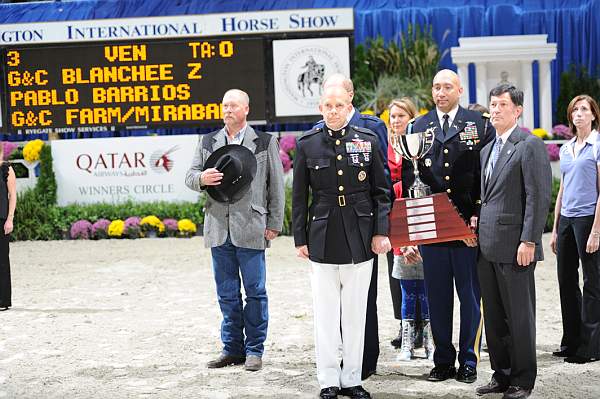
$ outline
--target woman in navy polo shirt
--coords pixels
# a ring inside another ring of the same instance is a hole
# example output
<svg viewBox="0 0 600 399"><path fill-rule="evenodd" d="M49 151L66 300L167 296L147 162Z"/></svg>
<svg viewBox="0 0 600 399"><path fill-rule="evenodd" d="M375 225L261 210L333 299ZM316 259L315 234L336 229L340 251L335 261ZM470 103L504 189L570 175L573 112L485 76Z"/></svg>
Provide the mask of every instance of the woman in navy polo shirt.
<svg viewBox="0 0 600 399"><path fill-rule="evenodd" d="M565 357L565 361L571 363L585 363L600 359L600 254L598 250L600 245L600 204L598 200L600 183L600 138L598 132L600 121L600 110L596 101L588 95L578 95L570 103L567 110L568 123L575 136L560 149L561 182L554 212L555 216L551 242L552 251L557 255L558 276L563 324L563 334L560 350L553 353L554 356ZM579 276L578 272L580 259L582 266L584 283L582 295L579 285Z"/></svg>

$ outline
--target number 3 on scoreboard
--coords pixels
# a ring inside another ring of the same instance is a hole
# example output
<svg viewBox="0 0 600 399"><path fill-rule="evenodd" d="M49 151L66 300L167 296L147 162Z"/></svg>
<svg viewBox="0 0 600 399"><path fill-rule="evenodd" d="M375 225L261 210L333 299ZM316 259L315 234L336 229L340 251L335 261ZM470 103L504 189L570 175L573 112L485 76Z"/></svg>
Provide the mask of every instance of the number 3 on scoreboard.
<svg viewBox="0 0 600 399"><path fill-rule="evenodd" d="M188 79L193 80L198 80L202 78L202 76L199 72L202 66L202 64L198 62L199 63L189 63L187 64L191 69L189 73L188 74Z"/></svg>
<svg viewBox="0 0 600 399"><path fill-rule="evenodd" d="M7 54L8 59L7 61L7 65L13 67L17 67L20 63L20 53L17 51L12 50L14 51L8 51Z"/></svg>

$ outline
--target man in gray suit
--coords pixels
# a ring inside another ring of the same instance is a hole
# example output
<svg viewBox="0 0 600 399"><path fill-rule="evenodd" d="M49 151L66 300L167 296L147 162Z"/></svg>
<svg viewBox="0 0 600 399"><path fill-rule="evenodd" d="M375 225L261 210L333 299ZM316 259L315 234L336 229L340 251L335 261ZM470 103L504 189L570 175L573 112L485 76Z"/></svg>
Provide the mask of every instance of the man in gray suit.
<svg viewBox="0 0 600 399"><path fill-rule="evenodd" d="M206 187L219 185L224 175L214 167L203 170L206 161L213 152L229 143L243 145L255 154L257 165L256 173L249 190L235 203L215 201L212 197L207 197L204 228L205 246L211 250L218 299L223 318L221 326L222 354L206 365L210 368L217 368L244 363L246 370L256 371L261 369L268 322L268 303L266 290L265 249L282 229L285 199L282 162L279 157L279 147L277 138L267 133L256 132L248 125L246 120L249 110L249 96L241 90L233 89L226 92L223 99L223 119L226 126L219 131L201 136L192 164L186 175L186 186L202 193ZM240 273L246 296L246 306L243 305L240 289Z"/></svg>
<svg viewBox="0 0 600 399"><path fill-rule="evenodd" d="M536 355L535 296L535 284L534 273L536 262L543 260L543 255L541 238L549 209L551 194L551 170L545 146L541 139L523 131L517 126L517 120L522 113L523 93L512 85L502 84L490 91L491 121L496 131L496 139L484 147L480 156L482 168L481 189L481 210L479 220L479 234L480 254L478 264L478 272L483 302L485 326L491 365L494 372L490 383L475 390L479 395L504 392L503 399L527 398L533 389L537 372Z"/></svg>

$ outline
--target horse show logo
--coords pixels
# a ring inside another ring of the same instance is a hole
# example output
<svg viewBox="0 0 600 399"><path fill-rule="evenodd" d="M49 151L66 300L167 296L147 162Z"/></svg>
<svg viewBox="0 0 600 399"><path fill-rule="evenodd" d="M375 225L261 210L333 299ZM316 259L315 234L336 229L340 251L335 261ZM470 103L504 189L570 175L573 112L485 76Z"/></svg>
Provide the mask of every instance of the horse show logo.
<svg viewBox="0 0 600 399"><path fill-rule="evenodd" d="M294 103L303 107L316 110L322 90L322 85L326 77L334 73L342 72L344 69L337 55L332 52L327 48L315 46L306 46L298 49L289 56L285 61L281 69L279 78L285 92Z"/></svg>

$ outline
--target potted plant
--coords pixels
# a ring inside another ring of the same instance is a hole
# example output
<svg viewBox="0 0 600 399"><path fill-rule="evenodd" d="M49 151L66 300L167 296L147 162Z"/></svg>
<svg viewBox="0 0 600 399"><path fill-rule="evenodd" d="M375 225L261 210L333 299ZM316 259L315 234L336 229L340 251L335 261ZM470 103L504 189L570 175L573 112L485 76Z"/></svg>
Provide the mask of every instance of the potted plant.
<svg viewBox="0 0 600 399"><path fill-rule="evenodd" d="M113 221L112 221L108 227L108 233L109 237L121 238L123 234L125 225L123 220L118 219Z"/></svg>
<svg viewBox="0 0 600 399"><path fill-rule="evenodd" d="M167 237L174 237L177 235L178 229L178 224L177 220L171 218L163 219L163 223L165 228L165 233Z"/></svg>
<svg viewBox="0 0 600 399"><path fill-rule="evenodd" d="M165 231L165 227L163 223L159 218L154 215L143 217L145 218L141 219L140 224L142 231L143 237L154 238L161 234Z"/></svg>
<svg viewBox="0 0 600 399"><path fill-rule="evenodd" d="M78 220L71 225L70 232L70 237L73 239L90 239L92 235L92 224L87 220Z"/></svg>
<svg viewBox="0 0 600 399"><path fill-rule="evenodd" d="M108 228L110 224L110 221L106 219L98 219L92 226L92 237L95 239L103 239L108 237Z"/></svg>
<svg viewBox="0 0 600 399"><path fill-rule="evenodd" d="M177 222L177 224L180 236L188 238L196 234L197 231L197 227L195 223L194 223L189 219L182 219Z"/></svg>
<svg viewBox="0 0 600 399"><path fill-rule="evenodd" d="M124 234L129 238L133 239L140 238L141 234L141 228L140 224L141 220L138 216L133 216L128 218L124 222Z"/></svg>

